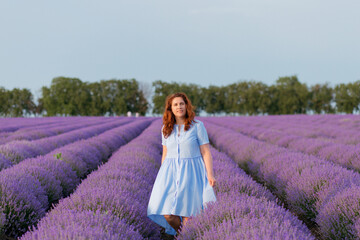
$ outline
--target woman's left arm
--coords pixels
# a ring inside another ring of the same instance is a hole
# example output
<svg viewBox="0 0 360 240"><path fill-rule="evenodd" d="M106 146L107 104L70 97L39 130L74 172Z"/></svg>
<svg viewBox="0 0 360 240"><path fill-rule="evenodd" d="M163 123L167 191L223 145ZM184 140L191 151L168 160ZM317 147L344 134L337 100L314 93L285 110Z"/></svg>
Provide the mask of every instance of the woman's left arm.
<svg viewBox="0 0 360 240"><path fill-rule="evenodd" d="M215 177L214 179L213 165L213 161L210 150L210 146L208 142L207 144L200 145L200 151L204 160L205 165L207 173L207 177L209 182L212 187L215 185L216 181Z"/></svg>

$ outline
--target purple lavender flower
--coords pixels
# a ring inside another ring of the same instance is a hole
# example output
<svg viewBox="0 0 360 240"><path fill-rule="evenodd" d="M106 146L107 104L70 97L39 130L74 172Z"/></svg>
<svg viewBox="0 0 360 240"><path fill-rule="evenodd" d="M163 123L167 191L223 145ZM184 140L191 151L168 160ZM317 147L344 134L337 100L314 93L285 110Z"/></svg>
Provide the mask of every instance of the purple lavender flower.
<svg viewBox="0 0 360 240"><path fill-rule="evenodd" d="M61 155L58 160L57 157L49 154L44 157L26 160L10 168L3 170L0 174L0 185L4 185L0 192L5 198L1 201L1 205L5 211L9 208L17 209L7 213L7 221L4 226L3 232L7 235L12 236L19 236L25 231L27 226L31 226L39 220L50 206L48 199L50 195L50 203L55 202L61 197L61 187L63 188L62 193L70 193L74 188L81 178L101 164L103 155L99 151L100 148L95 147L97 141L101 141L111 146L110 148L115 150L125 143L122 139L130 139L135 137L145 128L151 123L147 120L138 120L124 126L118 127L90 139L68 145L61 148ZM50 161L61 162L64 164L55 163L60 169L49 166ZM74 182L72 183L64 179L67 173ZM14 203L7 198L21 199ZM73 170L77 171L78 175L74 177ZM88 149L88 152L84 155L83 149ZM17 187L16 182L24 182ZM36 166L26 165L35 163L39 165ZM14 189L7 186L14 186ZM65 173L71 167L69 172ZM30 192L20 189L26 189ZM26 215L28 212L30 216ZM20 205L19 201L22 201Z"/></svg>
<svg viewBox="0 0 360 240"><path fill-rule="evenodd" d="M133 227L128 225L123 221L115 216L110 214L102 213L99 211L94 212L92 211L84 211L80 212L78 211L64 210L54 215L48 215L39 225L34 235L31 231L27 233L20 239L25 240L43 240L66 239L86 239L109 240L125 239L134 240L144 239Z"/></svg>
<svg viewBox="0 0 360 240"><path fill-rule="evenodd" d="M34 140L46 137L48 137L68 132L74 130L86 127L103 123L109 120L99 119L85 119L80 120L73 124L73 120L68 120L68 121L52 123L44 125L35 126L28 128L21 129L13 133L6 136L3 136L2 143L10 142L16 140ZM72 123L70 126L68 122Z"/></svg>
<svg viewBox="0 0 360 240"><path fill-rule="evenodd" d="M325 238L330 239L359 239L360 237L359 225L360 221L360 186L352 186L341 191L331 200L333 201L328 201L325 206L320 209L317 221L323 234Z"/></svg>
<svg viewBox="0 0 360 240"><path fill-rule="evenodd" d="M217 183L214 188L216 195L228 193L229 194L234 194L245 193L251 196L255 196L261 198L265 198L276 202L276 197L268 190L260 184L255 182L250 176L245 173L242 169L238 167L234 161L225 154L218 151L215 148L211 147L211 152L213 159L213 163L214 173L217 179Z"/></svg>
<svg viewBox="0 0 360 240"><path fill-rule="evenodd" d="M38 219L39 219L45 215L45 210L48 204L48 200L45 191L41 186L40 182L27 172L21 171L14 171L10 168L3 171L0 175L0 206L2 209L2 214L6 214L6 219L1 230L0 234L4 234L15 237L20 233L26 231L28 226L36 223Z"/></svg>
<svg viewBox="0 0 360 240"><path fill-rule="evenodd" d="M2 168L3 169L13 166L11 165L13 165L10 160L9 160L4 156L0 153L0 172Z"/></svg>
<svg viewBox="0 0 360 240"><path fill-rule="evenodd" d="M345 145L349 142L356 144L360 143L360 132L359 134L353 129L345 131L332 126L323 125L315 127L311 125L309 126L304 126L303 120L304 122L306 116L301 116L301 128L297 125L286 122L286 118L281 119L281 121L272 121L271 117L263 118L252 118L250 121L249 118L226 118L228 121L224 121L225 118L205 118L206 121L218 124L242 133L250 137L276 145L285 147L296 151L300 151L304 153L311 154L316 156L338 164L344 167L360 171L360 150L359 146Z"/></svg>
<svg viewBox="0 0 360 240"><path fill-rule="evenodd" d="M42 187L45 191L47 196L48 202L45 206L49 206L54 202L55 202L64 196L62 194L63 190L61 186L61 182L49 171L41 166L31 165L27 164L27 165L23 164L19 165L16 169L17 172L22 172L31 174L31 175L39 181ZM7 172L2 173L6 176ZM11 176L8 177L11 178Z"/></svg>
<svg viewBox="0 0 360 240"><path fill-rule="evenodd" d="M259 198L253 197L243 194L228 194L223 196L214 204L209 204L203 214L199 214L198 216L191 218L182 230L178 238L182 240L189 239L279 239L315 239L305 225L288 211L282 208L275 203L264 198Z"/></svg>
<svg viewBox="0 0 360 240"><path fill-rule="evenodd" d="M286 191L288 197L287 200L290 206L297 214L305 216L312 221L314 221L320 209L329 201L333 201L333 196L340 191L353 185L357 185L360 186L360 176L358 173L352 172L338 166L329 164L325 164L323 165L315 166L311 168L306 168L299 174L294 174L293 178L288 183Z"/></svg>
<svg viewBox="0 0 360 240"><path fill-rule="evenodd" d="M9 160L15 164L20 162L27 158L30 158L45 154L55 149L82 139L86 139L97 135L114 128L130 122L130 120L125 118L118 121L114 121L94 126L83 128L62 134L55 136L40 139L33 141L29 141L23 140L10 142L6 144L0 146L0 153L2 154Z"/></svg>
<svg viewBox="0 0 360 240"><path fill-rule="evenodd" d="M76 224L72 222L82 222L81 218L84 212L96 215L105 215L117 219L116 222L122 222L125 229L135 235L140 233L142 238L159 239L159 228L151 220L146 217L146 209L148 200L150 196L152 184L156 177L157 170L160 166L161 153L159 146L161 141L160 134L160 122L154 123L139 136L113 154L110 159L87 177L70 197L61 200L40 222L38 228L34 228L21 239L38 239L38 236L54 236L54 239L58 239L73 231L69 226L75 225L79 235L74 235L80 237L89 236L89 238L94 238L85 232L88 227L88 223L80 224ZM100 239L107 230L102 228L102 219L93 219L91 226L99 233L94 237ZM60 219L64 219L64 214L69 212L74 215L70 218L78 219L75 221L71 220L65 223ZM142 129L138 128L131 131L124 131L128 134L139 134ZM51 235L53 231L55 228L58 235ZM67 227L62 228L63 224Z"/></svg>
<svg viewBox="0 0 360 240"><path fill-rule="evenodd" d="M276 146L250 138L239 133L234 132L229 129L210 124L205 119L203 121L207 127L210 139L217 147L226 152L242 167L248 172L252 174L255 179L265 184L278 197L285 202L292 211L300 216L305 218L308 222L317 223L318 219L317 216L327 204L334 201L334 197L336 193L353 185L360 186L360 177L359 173L351 171L324 160L311 156ZM327 228L321 228L321 234L326 235L323 231L327 231ZM355 218L350 221L355 221ZM349 234L348 238L352 237Z"/></svg>

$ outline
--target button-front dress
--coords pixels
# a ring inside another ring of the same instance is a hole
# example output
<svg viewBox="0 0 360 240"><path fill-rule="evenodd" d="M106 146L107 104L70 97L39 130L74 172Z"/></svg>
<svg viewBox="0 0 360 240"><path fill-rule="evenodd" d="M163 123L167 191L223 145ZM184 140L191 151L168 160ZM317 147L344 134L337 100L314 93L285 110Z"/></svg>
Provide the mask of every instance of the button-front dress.
<svg viewBox="0 0 360 240"><path fill-rule="evenodd" d="M176 231L170 226L163 215L175 215L187 217L197 215L200 211L206 207L206 203L217 200L213 190L208 181L205 165L200 150L199 146L210 142L209 141L207 133L203 123L199 120L195 120L188 131L184 131L184 125L181 125L180 132L178 124L174 124L173 132L166 140L162 132L162 145L167 146L167 154L160 168L153 186L147 210L147 216L155 222L165 228L167 234L175 235Z"/></svg>

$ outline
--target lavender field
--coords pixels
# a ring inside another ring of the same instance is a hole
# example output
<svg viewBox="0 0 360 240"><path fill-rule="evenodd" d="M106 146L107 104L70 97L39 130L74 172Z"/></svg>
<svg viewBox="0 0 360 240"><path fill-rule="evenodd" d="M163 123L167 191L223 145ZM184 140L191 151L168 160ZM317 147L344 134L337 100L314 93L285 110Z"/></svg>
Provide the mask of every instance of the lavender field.
<svg viewBox="0 0 360 240"><path fill-rule="evenodd" d="M145 117L51 117L47 118L24 118L0 119L0 239L162 239L159 226L146 217L146 210L152 187L161 164L161 119ZM203 213L190 219L177 239L360 239L360 117L349 115L284 115L278 116L244 117L198 117L204 123L209 135L215 175L217 182L215 189L217 202L209 204Z"/></svg>

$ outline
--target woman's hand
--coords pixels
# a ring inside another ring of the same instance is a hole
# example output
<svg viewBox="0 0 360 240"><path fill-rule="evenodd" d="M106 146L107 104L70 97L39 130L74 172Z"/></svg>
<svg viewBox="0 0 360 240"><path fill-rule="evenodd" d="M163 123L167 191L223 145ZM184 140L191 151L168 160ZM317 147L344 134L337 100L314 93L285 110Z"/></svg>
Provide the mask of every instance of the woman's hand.
<svg viewBox="0 0 360 240"><path fill-rule="evenodd" d="M200 145L200 151L202 155L207 173L207 177L209 182L212 187L215 185L216 181L215 177L214 179L213 168L213 162L210 150L210 144L208 143L206 144Z"/></svg>
<svg viewBox="0 0 360 240"><path fill-rule="evenodd" d="M214 187L216 182L216 180L213 175L208 175L208 180L211 187Z"/></svg>
<svg viewBox="0 0 360 240"><path fill-rule="evenodd" d="M164 144L163 146L163 152L162 156L161 165L162 165L164 160L165 160L167 152L167 148Z"/></svg>

